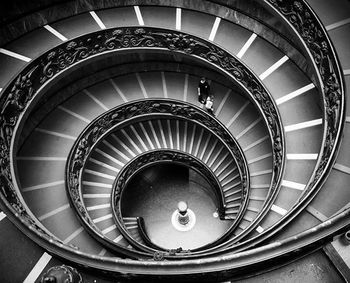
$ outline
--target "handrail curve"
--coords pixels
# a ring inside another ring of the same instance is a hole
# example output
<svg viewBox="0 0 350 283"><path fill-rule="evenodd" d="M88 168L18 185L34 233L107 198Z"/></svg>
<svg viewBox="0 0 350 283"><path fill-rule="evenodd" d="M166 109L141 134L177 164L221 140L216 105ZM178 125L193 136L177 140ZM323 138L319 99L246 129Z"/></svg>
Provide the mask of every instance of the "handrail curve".
<svg viewBox="0 0 350 283"><path fill-rule="evenodd" d="M249 174L248 165L242 150L237 142L232 136L230 132L216 119L211 116L199 107L175 100L165 99L144 99L130 102L116 107L109 110L93 120L82 132L77 139L72 148L68 157L66 167L66 186L67 192L73 207L85 226L91 229L93 236L97 236L97 239L107 243L109 246L114 245L123 250L118 244L115 244L98 231L98 229L91 219L83 202L82 191L82 175L85 165L93 151L103 139L111 133L136 121L154 119L158 117L164 117L182 119L188 120L196 123L210 132L224 145L236 164L239 172L241 185L241 203L238 214L232 225L232 228L236 227L243 216L247 205L249 194ZM127 172L130 163L134 164L132 159L120 173ZM221 191L219 200L223 202L223 196ZM218 181L212 180L219 185ZM167 153L164 149L162 152Z"/></svg>
<svg viewBox="0 0 350 283"><path fill-rule="evenodd" d="M196 37L173 31L144 27L146 28L130 28L103 30L67 42L49 51L37 59L30 62L21 72L3 91L0 100L1 111L0 120L0 142L4 155L8 154L7 159L14 159L14 154L11 150L12 146L11 142L16 136L16 131L24 116L28 114L26 110L30 108L31 103L43 87L52 82L56 77L69 68L98 55L114 51L135 48L154 48L160 50L167 50L184 54L198 58L223 71L250 95L257 107L261 111L268 128L273 144L278 144L274 149L273 159L274 165L272 185L270 192L272 196L278 190L284 165L284 139L278 112L272 98L259 81L244 65L231 55L213 44ZM15 194L21 196L16 184L11 190ZM17 205L13 202L13 214L19 211ZM10 171L5 167L9 164L1 163L3 172ZM32 217L38 226L41 222ZM30 213L28 209L24 209L26 214ZM3 175L10 177L11 173ZM12 161L9 166L14 166Z"/></svg>

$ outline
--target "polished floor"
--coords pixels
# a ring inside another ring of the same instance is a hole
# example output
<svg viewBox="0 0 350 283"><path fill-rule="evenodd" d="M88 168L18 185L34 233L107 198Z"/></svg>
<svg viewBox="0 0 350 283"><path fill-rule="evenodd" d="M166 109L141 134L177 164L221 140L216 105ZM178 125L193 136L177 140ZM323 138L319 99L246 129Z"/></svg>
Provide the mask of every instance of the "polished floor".
<svg viewBox="0 0 350 283"><path fill-rule="evenodd" d="M160 164L148 168L136 175L127 187L122 199L122 211L123 217L143 217L148 235L152 242L166 249L175 249L180 247L183 249L192 249L200 247L213 241L220 237L229 227L232 221L224 220L220 220L215 214L217 207L217 202L208 184L203 177L194 171L180 165L168 164ZM189 208L194 212L196 220L194 227L187 231L180 231L171 223L172 215L177 209L177 205L179 201L186 201Z"/></svg>

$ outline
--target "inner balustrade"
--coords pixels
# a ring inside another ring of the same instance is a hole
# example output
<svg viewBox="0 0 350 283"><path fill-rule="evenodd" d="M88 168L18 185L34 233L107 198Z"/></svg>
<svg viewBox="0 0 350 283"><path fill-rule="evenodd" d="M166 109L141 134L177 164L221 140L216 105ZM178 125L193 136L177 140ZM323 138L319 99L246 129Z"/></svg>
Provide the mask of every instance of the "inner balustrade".
<svg viewBox="0 0 350 283"><path fill-rule="evenodd" d="M91 108L92 106L91 104L96 104L96 98L94 101L93 99L97 95L93 93L95 92L92 87L92 90L84 90L80 95L79 93L77 100L75 101L80 101L79 105L82 107ZM115 83L111 80L106 83L102 84L102 89L106 87L106 85L109 85L109 90L114 87L114 92L119 91L118 95L119 93L120 98L118 99L125 97L124 93L126 87L124 86L123 88L123 82L119 83L119 82ZM97 107L98 111L102 111L108 109L108 104L106 103L109 95L113 99L108 102L110 103L114 103L116 102L112 100L116 98L115 97L108 93L104 94L100 92L102 94L98 94L102 102L98 103L97 102ZM145 98L145 94L148 95L147 93L151 93L150 91L146 91L146 89L143 84L144 84L140 77L144 76L142 72L139 76L138 73L136 76L132 75L132 79L136 84L136 79L137 80L140 87L138 90ZM190 80L192 85L189 89L192 89L192 93L196 88L196 80L194 80L190 77L184 76L186 77L180 79L180 76L177 76L176 80L180 82L183 81L184 85L188 84L188 78L192 79ZM156 84L152 83L153 89L152 89L156 94L155 90L157 90L160 95L165 97L164 90L164 86L163 82L159 82L159 80L156 80L160 83L158 83L159 87L153 88L158 85ZM213 85L213 89L217 88L216 92L217 92L219 98L223 91L225 91L225 97L226 105L228 101L227 98L228 90L223 89L218 85L217 87L214 83ZM90 111L86 114L80 115L82 114L74 115L77 116L81 120L85 122L88 121L92 112ZM63 106L59 106L58 109L59 109L58 114L59 114L63 111L62 110L69 114L72 114L70 108L71 110L73 106L69 106L67 111L67 107ZM90 105L88 106L81 103L87 99L83 100L81 95L90 97L86 101L90 101ZM60 132L60 130L45 130L43 131L47 133L51 132L55 132L56 134ZM159 75L153 76L150 73L150 76L155 77L165 78L165 74L160 73ZM193 97L196 97L196 93L195 95L188 95L189 99L193 101L197 100ZM171 90L175 90L175 87L171 89L171 83L166 84L166 90L170 87ZM47 119L47 121L60 121L55 118L51 119ZM221 106L219 105L221 111L224 106L222 102L221 101ZM176 99L177 98L179 98L177 92L174 91ZM170 74L166 74L166 76L170 76L170 79L172 75L175 79L175 76ZM74 106L78 104L74 102L75 100L76 99L72 99ZM151 83L147 82L147 80L144 80L146 84L151 85ZM43 128L38 130L35 130L42 133ZM268 142L268 140L264 139L263 138L262 142ZM265 172L268 174L269 172L266 168ZM247 109L247 110L251 111L251 107ZM184 91L183 96L187 95ZM248 139L247 144L251 143ZM128 76L129 80L130 80L131 76ZM248 103L244 103L245 105L246 108L247 104ZM104 95L107 98L103 98ZM142 87L143 85L143 91L142 89L141 85ZM85 117L83 116L87 117L89 118L83 118ZM260 120L255 118L255 120ZM19 159L24 159L20 157ZM235 101L232 102L237 102L237 100ZM52 115L57 115L57 113L55 114ZM49 182L52 183L56 183L54 182ZM70 103L69 101L68 104ZM97 113L99 112L94 112ZM242 135L243 137L243 132ZM267 160L269 163L268 159ZM254 201L256 200L255 198ZM187 86L188 89L188 85Z"/></svg>

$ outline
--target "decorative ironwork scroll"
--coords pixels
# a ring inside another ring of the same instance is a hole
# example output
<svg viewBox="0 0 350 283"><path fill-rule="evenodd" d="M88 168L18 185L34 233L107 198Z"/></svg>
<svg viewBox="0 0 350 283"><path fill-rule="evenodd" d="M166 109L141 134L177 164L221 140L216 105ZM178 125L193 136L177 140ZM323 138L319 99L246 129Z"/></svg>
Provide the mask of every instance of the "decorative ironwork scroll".
<svg viewBox="0 0 350 283"><path fill-rule="evenodd" d="M227 129L217 120L212 118L208 113L199 108L180 101L165 99L146 99L132 102L118 106L102 114L88 125L80 135L73 146L68 159L66 169L66 180L67 192L76 211L87 227L94 231L98 230L89 216L82 199L81 183L80 182L84 167L95 147L112 132L128 124L145 119L155 118L163 116L174 119L182 119L189 120L200 125L210 131L222 144L230 154L234 160L240 174L241 190L241 204L236 218L232 226L236 225L243 215L246 208L249 189L249 175L247 162L244 157L243 151ZM158 159L165 158L169 158L170 151L150 153L146 159L141 156L137 161L128 165L126 173L130 173L136 170L135 166L141 164L140 161L150 162L157 157ZM200 161L196 162L194 157L185 156L177 152L177 155L172 155L172 159L182 160L182 163L189 162L199 169ZM224 200L219 183L206 173L205 175L220 195L219 198L223 206ZM127 180L129 176L118 176L117 191L113 194L119 197L119 190ZM204 172L201 168L200 172Z"/></svg>
<svg viewBox="0 0 350 283"><path fill-rule="evenodd" d="M136 28L125 28L104 30L83 36L63 44L49 51L37 59L32 61L2 93L0 100L0 144L5 161L9 159L10 146L14 130L20 119L22 114L43 85L50 82L56 76L70 67L93 56L102 54L121 49L153 48L179 52L198 57L224 70L244 87L252 97L261 111L267 122L273 144L279 145L274 148L273 160L274 164L274 171L271 191L275 191L280 181L284 164L283 160L284 152L282 126L273 100L259 81L249 70L230 54L216 46L199 38L178 32L152 28ZM8 163L0 163L2 171L10 183L12 183ZM77 154L83 154L85 141L81 141L80 148ZM70 186L76 186L77 181L72 178ZM119 117L112 117L112 120L120 118L124 113L118 113ZM19 189L9 188L17 195ZM80 167L78 159L74 165ZM17 210L16 203L12 209ZM93 131L102 131L97 128Z"/></svg>
<svg viewBox="0 0 350 283"><path fill-rule="evenodd" d="M132 237L128 232L127 228L124 223L121 213L121 201L123 192L132 177L147 166L158 163L171 162L180 164L197 171L205 178L216 195L218 207L219 215L221 219L224 219L225 213L225 202L224 193L221 188L219 180L217 179L215 175L206 164L197 158L189 154L175 150L161 149L163 150L153 150L139 155L132 160L122 168L114 182L112 191L111 204L112 210L116 224L119 229L130 242L135 242ZM242 195L241 200L243 204L244 201L244 196Z"/></svg>
<svg viewBox="0 0 350 283"><path fill-rule="evenodd" d="M134 175L145 167L155 163L164 162L171 162L178 163L199 172L208 182L210 186L214 191L217 197L219 208L224 213L224 196L219 182L215 175L206 164L197 158L181 151L165 149L153 150L139 155L132 160L122 168L114 182L112 193L112 207L116 210L120 210L120 202L123 191L127 184ZM224 217L223 213L220 217ZM122 222L122 218L118 219Z"/></svg>
<svg viewBox="0 0 350 283"><path fill-rule="evenodd" d="M251 94L266 119L275 148L273 157L275 169L273 188L277 188L283 171L284 149L284 140L279 117L272 100L266 91L255 77L238 62L234 57L210 43L192 36L182 34L178 32L152 29L148 28L130 28L128 29L105 30L81 37L63 44L35 60L31 61L23 71L2 91L0 99L0 168L1 172L0 185L1 189L0 194L2 201L11 208L19 223L33 233L39 233L41 238L46 239L46 234L39 229L22 206L17 194L18 190L13 183L10 168L12 162L10 158L11 146L15 128L19 123L23 113L45 83L50 83L58 74L71 66L92 56L120 49L139 48L161 48L197 56L221 68L242 84ZM281 0L265 0L273 5L288 22L292 24L303 40L312 55L323 83L323 97L325 104L326 139L323 143L323 150L320 163L314 179L306 189L307 192L317 185L324 178L336 154L344 120L344 89L339 65L331 43L321 25L305 1ZM266 246L265 252L261 251L256 255L252 253L243 255L241 260L233 254L201 261L197 264L183 262L184 274L206 274L216 270L240 269L244 265L251 267L268 259L278 251L281 256L285 255L293 249L300 250L315 239L326 238L348 223L349 212L347 211L320 225L319 230L309 230L309 237L292 238L285 242ZM83 253L77 253L53 240L48 243L54 252L59 253L53 246L61 250L64 255L74 262L74 255L86 264L116 274L116 264L121 272L131 272L125 265L132 266L134 274L144 274L145 269L150 273L162 275L170 274L179 274L178 267L175 273L171 267L171 263L163 262L159 265L149 265L135 261L120 261L106 259L102 262L99 258L94 259ZM80 154L84 155L84 146L82 145Z"/></svg>
<svg viewBox="0 0 350 283"><path fill-rule="evenodd" d="M288 1L272 0L267 0L294 28L303 40L311 55L321 79L321 90L324 103L324 120L326 127L326 131L325 138L322 143L323 147L319 165L313 178L304 191L304 196L317 185L327 172L327 167L332 163L336 150L339 145L339 140L341 135L344 122L344 108L345 102L343 80L341 71L336 54L324 28L314 13L304 1L286 0Z"/></svg>
<svg viewBox="0 0 350 283"><path fill-rule="evenodd" d="M231 249L226 249L225 251L231 250L240 251L254 246L258 243L263 241L281 229L299 213L312 199L321 188L322 184L325 180L329 173L335 160L336 154L339 149L341 136L344 124L345 101L343 77L336 54L324 28L316 16L305 1L285 0L266 0L295 30L300 36L306 47L310 53L310 57L314 62L316 67L316 71L319 75L321 88L320 93L323 100L324 107L323 114L323 121L325 130L318 161L313 174L305 188L302 195L294 206L281 219L257 236L250 239L244 243L239 243Z"/></svg>

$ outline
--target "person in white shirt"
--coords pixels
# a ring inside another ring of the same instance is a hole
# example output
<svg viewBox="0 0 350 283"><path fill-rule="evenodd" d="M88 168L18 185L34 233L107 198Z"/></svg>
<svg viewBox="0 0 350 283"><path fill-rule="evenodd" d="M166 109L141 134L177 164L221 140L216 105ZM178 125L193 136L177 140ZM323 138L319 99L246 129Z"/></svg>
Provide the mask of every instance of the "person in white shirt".
<svg viewBox="0 0 350 283"><path fill-rule="evenodd" d="M211 115L215 114L212 112L214 111L213 106L213 96L211 95L209 95L206 100L205 107L207 109L208 113L213 114Z"/></svg>

